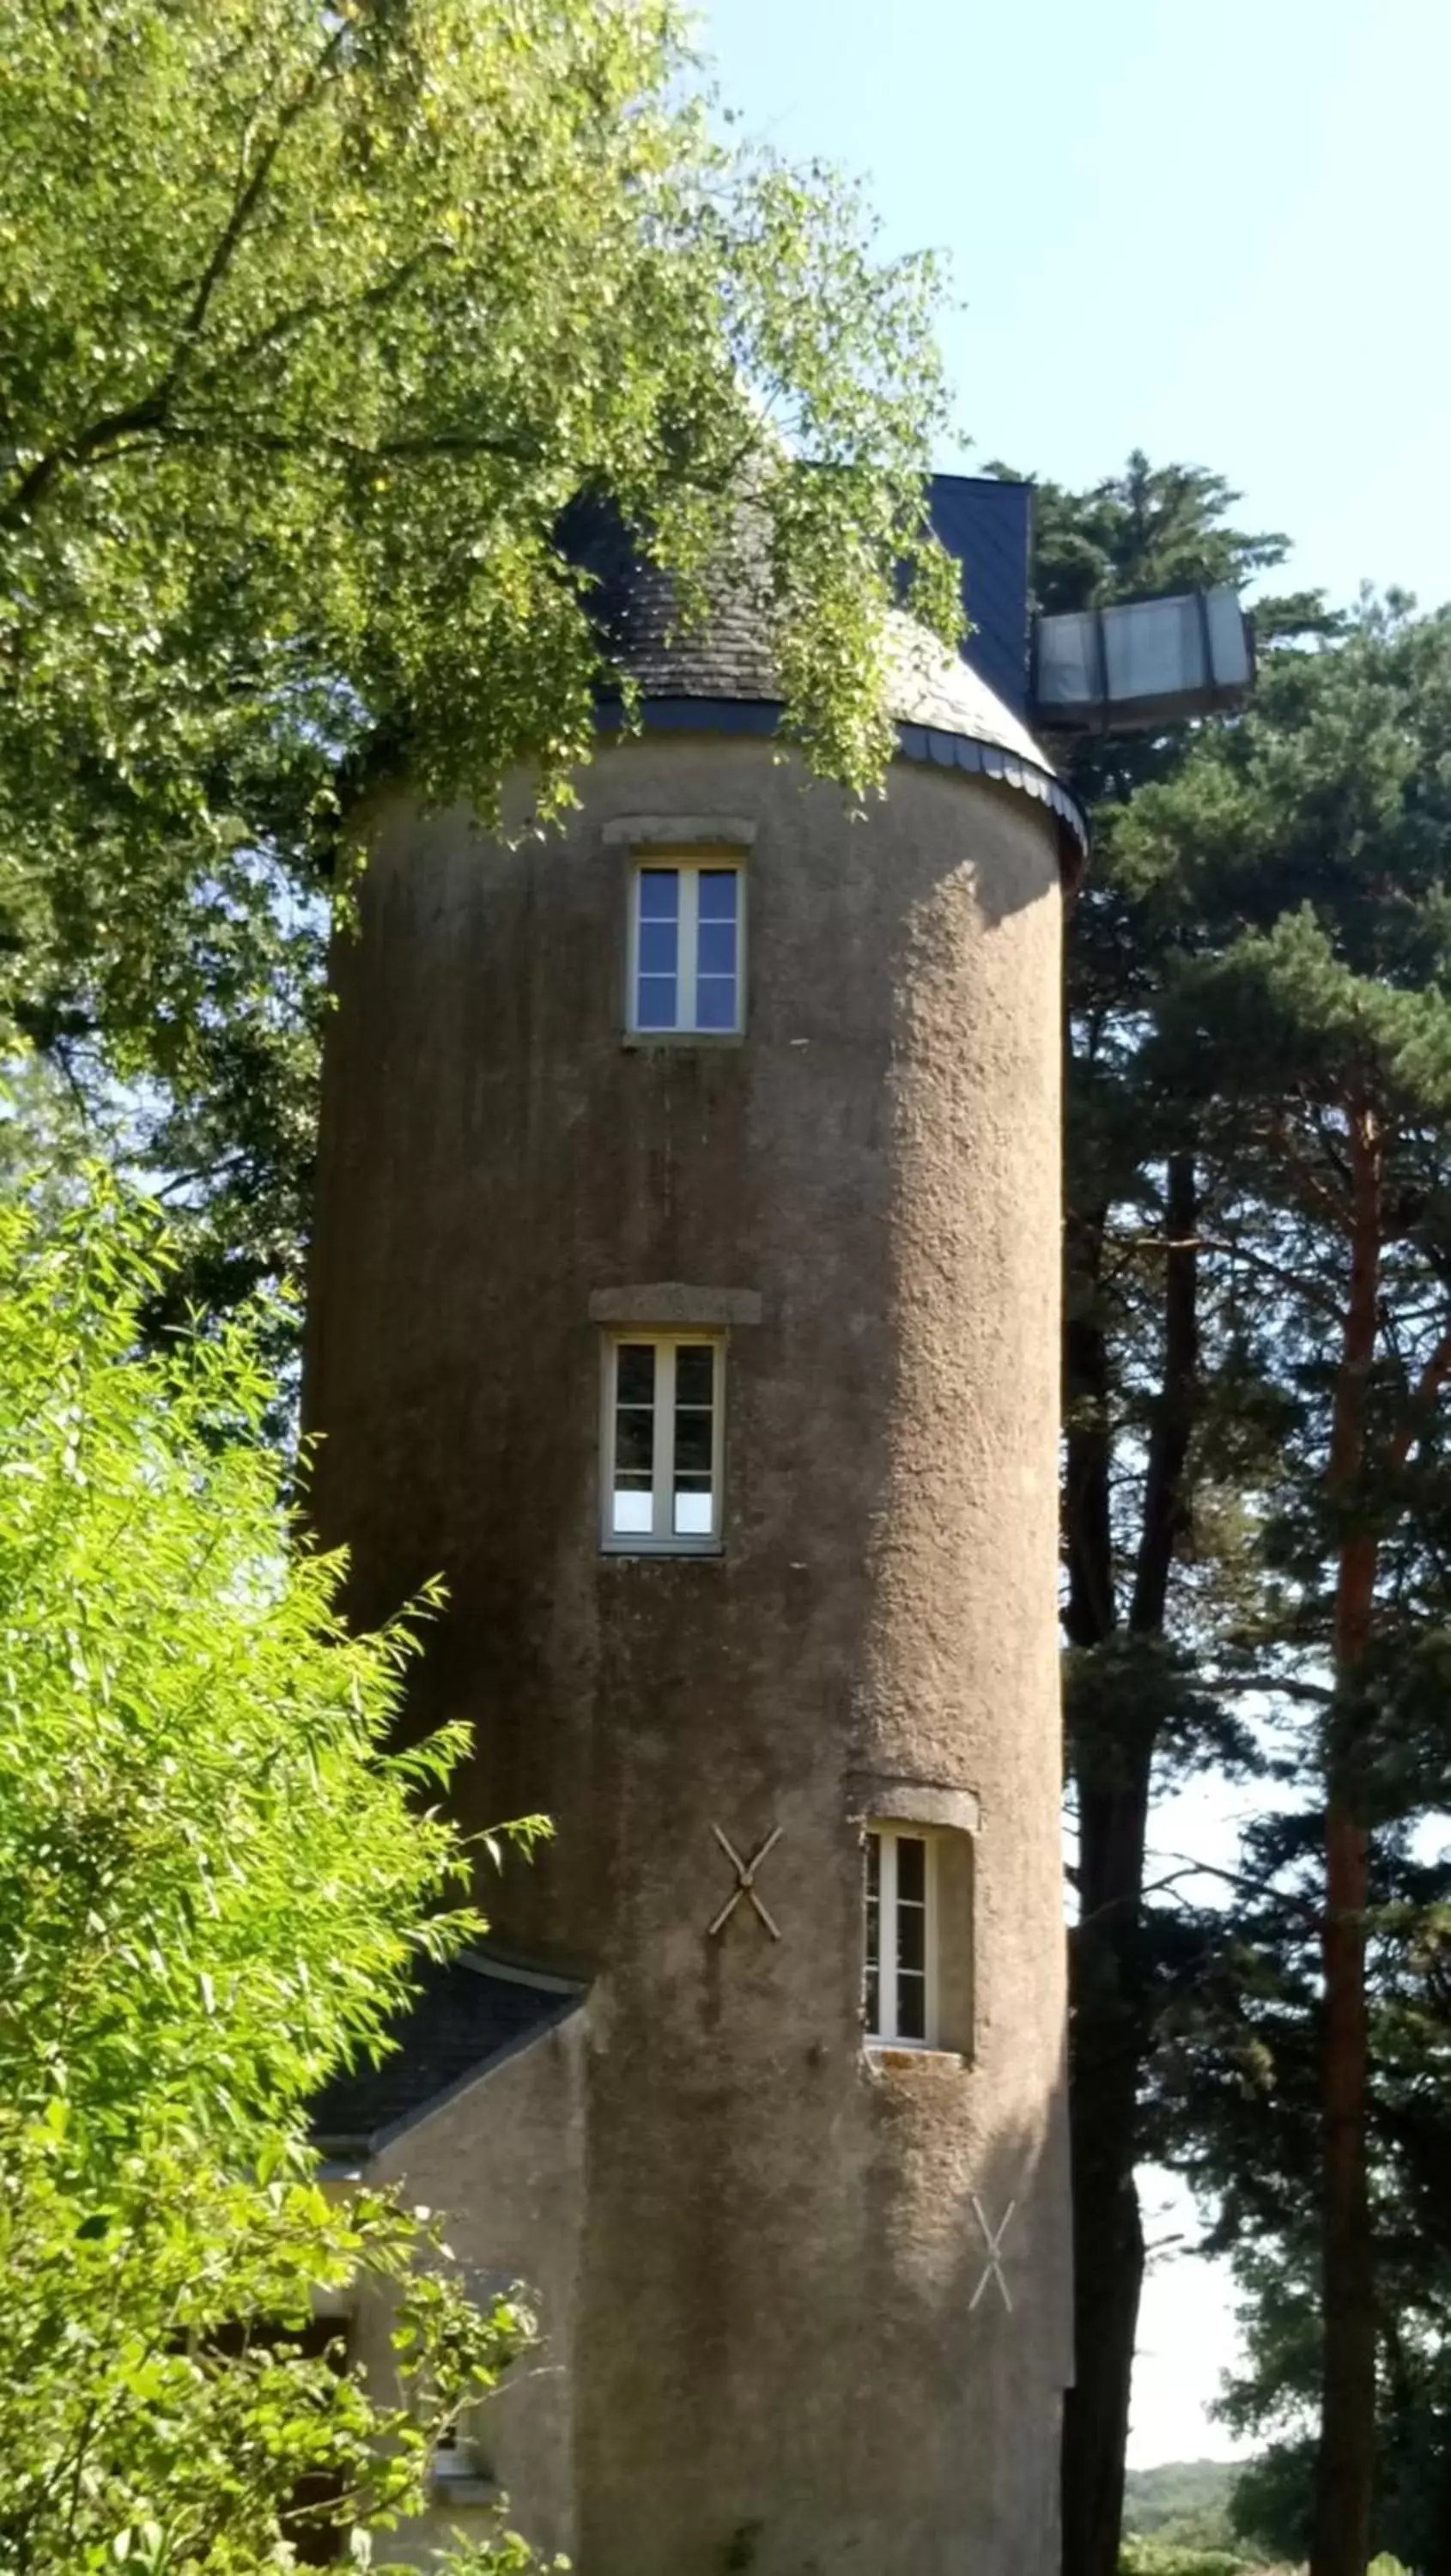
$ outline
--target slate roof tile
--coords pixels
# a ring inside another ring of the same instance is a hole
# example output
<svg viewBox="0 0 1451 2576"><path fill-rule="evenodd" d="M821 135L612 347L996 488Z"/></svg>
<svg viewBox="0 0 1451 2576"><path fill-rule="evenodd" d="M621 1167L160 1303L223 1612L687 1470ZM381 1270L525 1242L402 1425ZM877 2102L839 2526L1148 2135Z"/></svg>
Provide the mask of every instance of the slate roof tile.
<svg viewBox="0 0 1451 2576"><path fill-rule="evenodd" d="M326 2153L362 2152L579 2007L584 1991L558 1980L528 1982L481 1956L467 1953L445 1964L426 1963L419 1975L417 1997L390 2025L388 2034L397 2044L377 2065L363 2062L332 2077L313 2102L313 2141Z"/></svg>

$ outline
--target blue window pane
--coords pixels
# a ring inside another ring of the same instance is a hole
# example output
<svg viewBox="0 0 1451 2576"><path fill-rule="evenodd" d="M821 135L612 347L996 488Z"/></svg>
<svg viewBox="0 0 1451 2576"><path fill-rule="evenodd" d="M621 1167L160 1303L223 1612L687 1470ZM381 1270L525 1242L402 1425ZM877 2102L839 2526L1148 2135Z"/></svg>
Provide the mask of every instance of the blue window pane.
<svg viewBox="0 0 1451 2576"><path fill-rule="evenodd" d="M675 921L642 919L639 934L639 970L642 975L674 977L677 965L678 931Z"/></svg>
<svg viewBox="0 0 1451 2576"><path fill-rule="evenodd" d="M713 921L735 922L737 912L737 872L733 870L702 870L699 880L699 917L702 922Z"/></svg>
<svg viewBox="0 0 1451 2576"><path fill-rule="evenodd" d="M699 927L698 950L698 970L701 976L734 976L736 961L736 931L733 923L702 921Z"/></svg>
<svg viewBox="0 0 1451 2576"><path fill-rule="evenodd" d="M639 909L641 920L676 920L679 908L679 873L676 869L662 870L642 869L639 873Z"/></svg>
<svg viewBox="0 0 1451 2576"><path fill-rule="evenodd" d="M637 1025L642 1030L673 1030L677 1024L676 980L674 976L642 976L637 981Z"/></svg>
<svg viewBox="0 0 1451 2576"><path fill-rule="evenodd" d="M736 1026L736 989L734 976L714 977L701 976L697 981L696 1022L701 1031L733 1031Z"/></svg>

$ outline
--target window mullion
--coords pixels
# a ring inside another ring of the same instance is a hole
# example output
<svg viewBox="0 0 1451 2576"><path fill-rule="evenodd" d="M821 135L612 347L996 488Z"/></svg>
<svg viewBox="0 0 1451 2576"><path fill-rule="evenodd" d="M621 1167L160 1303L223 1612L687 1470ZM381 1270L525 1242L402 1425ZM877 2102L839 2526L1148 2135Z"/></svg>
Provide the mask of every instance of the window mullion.
<svg viewBox="0 0 1451 2576"><path fill-rule="evenodd" d="M699 936L699 871L695 867L682 865L678 872L677 1028L683 1031L694 1031L697 1026L697 983Z"/></svg>
<svg viewBox="0 0 1451 2576"><path fill-rule="evenodd" d="M712 1345L711 1474L711 1536L719 1539L723 1526L724 1408L724 1342L718 1341Z"/></svg>
<svg viewBox="0 0 1451 2576"><path fill-rule="evenodd" d="M896 1837L889 1831L883 1833L881 1844L879 1935L880 1966L879 1973L880 2018L883 2039L893 2040L897 2037L899 1953L898 1949Z"/></svg>
<svg viewBox="0 0 1451 2576"><path fill-rule="evenodd" d="M934 1834L923 1834L923 1997L923 2043L934 2049L938 2043L938 1837Z"/></svg>
<svg viewBox="0 0 1451 2576"><path fill-rule="evenodd" d="M676 1354L674 1343L660 1342L656 1347L655 1392L655 1427L652 1487L652 1533L657 1540L673 1537L673 1486L674 1478Z"/></svg>

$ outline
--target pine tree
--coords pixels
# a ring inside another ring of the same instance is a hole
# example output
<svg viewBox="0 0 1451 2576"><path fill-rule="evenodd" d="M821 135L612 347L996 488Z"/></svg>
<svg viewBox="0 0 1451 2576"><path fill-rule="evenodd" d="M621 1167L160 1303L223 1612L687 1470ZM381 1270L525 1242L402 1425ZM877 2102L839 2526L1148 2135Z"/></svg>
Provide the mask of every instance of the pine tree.
<svg viewBox="0 0 1451 2576"><path fill-rule="evenodd" d="M1375 1832L1443 1791L1446 1765L1409 1684L1444 1613L1444 1565L1427 1535L1442 1511L1442 1402L1451 1360L1451 613L1418 621L1395 603L1364 608L1353 635L1333 650L1277 658L1244 722L1204 737L1175 779L1146 789L1125 816L1118 859L1140 899L1160 909L1180 952L1168 959L1148 1061L1152 1081L1198 1120L1204 1166L1215 1175L1223 1256L1256 1282L1248 1341L1285 1411L1274 1480L1259 1497L1262 1579L1257 1610L1236 1641L1261 1682L1323 1704L1316 1732L1320 1805L1319 2274L1324 2337L1312 2576L1361 2576L1369 2553L1376 2442L1377 2297L1369 2137L1370 2086L1367 1942Z"/></svg>
<svg viewBox="0 0 1451 2576"><path fill-rule="evenodd" d="M1164 1992L1188 1937L1183 1923L1144 1895L1150 1791L1163 1766L1244 1751L1227 1709L1199 1684L1175 1623L1193 1525L1197 1451L1215 1375L1200 1346L1214 1336L1197 1242L1211 1218L1195 1120L1148 1075L1143 1050L1168 951L1178 933L1156 887L1148 900L1117 859L1116 826L1139 790L1176 775L1194 745L1193 728L1060 746L1094 819L1095 855L1069 930L1067 1004L1068 1199L1066 1253L1064 1550L1069 1772L1076 1812L1078 1917L1071 1948L1077 2374L1064 2417L1063 2511L1066 2576L1114 2576L1119 2542L1132 2367L1144 2254L1135 2169L1145 2149L1144 2087ZM1235 492L1204 468L1152 466L1136 453L1121 474L1079 495L1047 482L1035 490L1036 604L1053 613L1221 583L1237 587L1281 562L1289 541L1234 525ZM1328 623L1317 597L1268 599L1257 613L1262 644Z"/></svg>

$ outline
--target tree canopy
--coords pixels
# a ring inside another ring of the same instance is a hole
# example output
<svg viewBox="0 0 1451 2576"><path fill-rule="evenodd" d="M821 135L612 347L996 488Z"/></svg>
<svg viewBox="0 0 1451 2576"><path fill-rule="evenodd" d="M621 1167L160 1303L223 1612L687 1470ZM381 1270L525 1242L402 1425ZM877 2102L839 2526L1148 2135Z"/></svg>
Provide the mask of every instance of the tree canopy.
<svg viewBox="0 0 1451 2576"><path fill-rule="evenodd" d="M930 260L881 261L859 198L832 177L722 139L669 0L24 0L0 26L0 1008L94 1093L125 1077L142 1149L225 1204L209 1291L274 1267L293 1244L305 1191L318 1003L318 892L336 855L336 815L360 764L405 760L421 793L492 811L503 771L526 762L548 816L593 748L595 699L610 662L560 523L581 495L609 504L675 579L688 617L713 579L750 580L777 632L789 730L812 761L862 791L888 757L882 616L906 563L920 611L950 632L956 585L924 525L921 477L945 404L931 329L937 286Z"/></svg>

